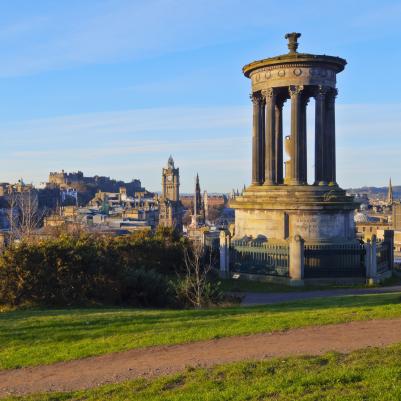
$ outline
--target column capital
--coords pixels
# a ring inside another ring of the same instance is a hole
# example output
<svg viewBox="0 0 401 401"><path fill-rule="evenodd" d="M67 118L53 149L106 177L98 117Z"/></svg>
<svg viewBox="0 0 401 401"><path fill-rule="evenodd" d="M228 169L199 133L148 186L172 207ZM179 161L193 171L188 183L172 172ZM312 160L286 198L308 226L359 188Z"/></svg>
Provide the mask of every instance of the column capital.
<svg viewBox="0 0 401 401"><path fill-rule="evenodd" d="M273 98L276 94L276 90L275 92L274 88L267 88L269 89L262 90L261 93L263 99L267 102L269 100L273 99Z"/></svg>
<svg viewBox="0 0 401 401"><path fill-rule="evenodd" d="M327 99L327 104L330 110L334 108L335 100L338 94L338 90L335 88L333 88L329 91L328 92L326 97Z"/></svg>
<svg viewBox="0 0 401 401"><path fill-rule="evenodd" d="M304 86L302 85L290 85L289 88L289 93L290 97L297 96L301 94L304 88Z"/></svg>
<svg viewBox="0 0 401 401"><path fill-rule="evenodd" d="M330 88L326 86L322 85L318 85L315 92L315 96L316 100L320 99L323 100L328 92L329 92Z"/></svg>
<svg viewBox="0 0 401 401"><path fill-rule="evenodd" d="M256 93L252 93L250 94L249 95L250 100L251 98L252 103L257 104L260 102L260 94Z"/></svg>

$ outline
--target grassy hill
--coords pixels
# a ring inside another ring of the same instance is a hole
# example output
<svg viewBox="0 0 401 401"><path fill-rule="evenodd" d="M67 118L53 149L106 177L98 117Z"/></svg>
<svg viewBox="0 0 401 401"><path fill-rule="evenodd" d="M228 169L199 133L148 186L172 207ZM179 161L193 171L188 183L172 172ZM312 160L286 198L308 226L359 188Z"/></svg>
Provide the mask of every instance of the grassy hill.
<svg viewBox="0 0 401 401"><path fill-rule="evenodd" d="M162 310L118 308L18 310L0 313L0 370L45 364L149 346L176 344L223 337L278 331L307 326L340 323L358 320L401 317L400 294L394 293L327 298L258 307L235 307L194 310Z"/></svg>

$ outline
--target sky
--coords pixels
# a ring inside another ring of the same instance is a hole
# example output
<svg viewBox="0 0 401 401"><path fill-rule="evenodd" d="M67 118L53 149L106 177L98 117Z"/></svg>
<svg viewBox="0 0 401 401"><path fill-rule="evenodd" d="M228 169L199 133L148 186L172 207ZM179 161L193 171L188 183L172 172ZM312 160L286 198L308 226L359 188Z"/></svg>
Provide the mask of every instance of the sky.
<svg viewBox="0 0 401 401"><path fill-rule="evenodd" d="M14 182L19 179L37 184L46 180L50 171L83 171L87 176L97 174L125 180L139 178L148 190L160 191L161 171L171 153L181 172L181 192L192 192L197 171L203 188L211 192L226 192L249 185L251 176L251 139L252 121L249 80L243 76L241 69L247 63L287 52L285 32L302 32L298 51L344 57L348 63L345 70L338 76L337 119L337 177L341 187L386 186L391 175L393 184L401 184L401 83L399 68L401 61L401 1L324 1L216 0L57 0L15 0L0 2L0 182ZM313 171L313 107L308 108L309 180ZM289 134L289 123L284 123L284 133ZM284 117L290 118L287 106Z"/></svg>

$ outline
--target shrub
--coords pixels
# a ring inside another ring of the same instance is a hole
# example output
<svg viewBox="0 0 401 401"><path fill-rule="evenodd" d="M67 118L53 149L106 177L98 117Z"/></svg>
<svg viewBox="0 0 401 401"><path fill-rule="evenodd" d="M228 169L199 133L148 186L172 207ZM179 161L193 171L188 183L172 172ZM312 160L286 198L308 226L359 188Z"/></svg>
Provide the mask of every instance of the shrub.
<svg viewBox="0 0 401 401"><path fill-rule="evenodd" d="M153 270L137 269L128 268L123 276L122 281L121 298L123 303L131 305L152 306L163 307L173 305L174 301L173 294L173 290L171 282L167 281L165 277Z"/></svg>
<svg viewBox="0 0 401 401"><path fill-rule="evenodd" d="M184 248L184 261L185 269L175 286L176 297L180 304L192 307L199 308L219 303L223 300L223 294L220 288L220 284L210 280L210 276L212 271L212 255L203 245L198 242L193 242Z"/></svg>
<svg viewBox="0 0 401 401"><path fill-rule="evenodd" d="M171 286L168 282L169 277L183 269L183 243L175 234L166 230L161 230L154 233L140 233L122 237L99 236L86 234L77 236L67 235L35 242L24 241L9 248L0 256L0 303L11 305L20 305L24 303L64 306L92 303L113 304L123 304L135 306L164 306L173 301Z"/></svg>
<svg viewBox="0 0 401 401"><path fill-rule="evenodd" d="M202 286L200 295L198 303L194 303L193 301L196 297L195 291L193 283L189 280L185 278L182 278L176 282L174 286L175 293L178 304L185 307L192 307L199 308L206 307L219 304L226 300L222 291L220 287L220 282L208 281Z"/></svg>

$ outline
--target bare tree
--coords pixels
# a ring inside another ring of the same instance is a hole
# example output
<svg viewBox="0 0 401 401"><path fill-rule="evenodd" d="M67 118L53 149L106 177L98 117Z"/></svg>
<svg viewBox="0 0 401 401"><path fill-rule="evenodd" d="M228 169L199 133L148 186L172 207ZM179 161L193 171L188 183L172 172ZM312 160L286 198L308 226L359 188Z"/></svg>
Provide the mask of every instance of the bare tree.
<svg viewBox="0 0 401 401"><path fill-rule="evenodd" d="M206 253L203 244L199 241L192 242L191 246L184 248L184 261L186 270L184 278L180 287L181 294L190 304L196 308L199 308L210 302L210 294L211 286L208 280L208 275L212 269L211 257L209 258Z"/></svg>
<svg viewBox="0 0 401 401"><path fill-rule="evenodd" d="M13 192L8 195L9 213L8 218L9 222L10 238L12 242L17 239L32 238L33 233L41 226L45 214L45 210L41 210L39 207L38 197L36 191L31 189L20 192Z"/></svg>
<svg viewBox="0 0 401 401"><path fill-rule="evenodd" d="M10 193L7 198L8 204L8 214L7 219L8 217L9 233L9 237L11 244L16 238L17 240L18 236L17 230L19 225L18 222L18 217L17 198L14 193Z"/></svg>

